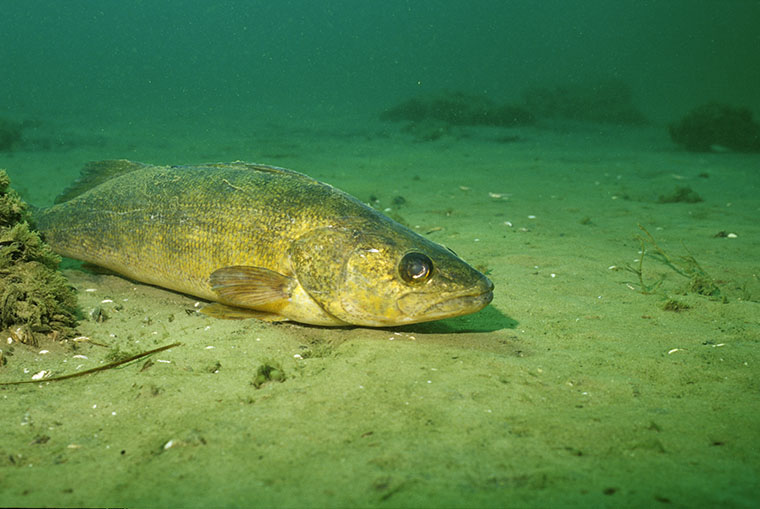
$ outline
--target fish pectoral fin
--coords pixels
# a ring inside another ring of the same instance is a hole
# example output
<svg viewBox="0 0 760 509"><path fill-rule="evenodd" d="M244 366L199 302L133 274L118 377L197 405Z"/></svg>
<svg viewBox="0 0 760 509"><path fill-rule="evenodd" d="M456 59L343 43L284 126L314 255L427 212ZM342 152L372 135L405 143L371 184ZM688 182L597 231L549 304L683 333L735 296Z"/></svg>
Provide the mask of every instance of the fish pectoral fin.
<svg viewBox="0 0 760 509"><path fill-rule="evenodd" d="M233 320L238 319L256 319L269 322L278 322L289 321L289 319L278 314L231 306L216 302L205 305L198 311L213 318Z"/></svg>
<svg viewBox="0 0 760 509"><path fill-rule="evenodd" d="M209 280L212 290L218 295L221 302L229 305L247 308L254 308L269 305L274 305L290 298L294 279L266 268L249 266L231 266L218 269L211 273Z"/></svg>

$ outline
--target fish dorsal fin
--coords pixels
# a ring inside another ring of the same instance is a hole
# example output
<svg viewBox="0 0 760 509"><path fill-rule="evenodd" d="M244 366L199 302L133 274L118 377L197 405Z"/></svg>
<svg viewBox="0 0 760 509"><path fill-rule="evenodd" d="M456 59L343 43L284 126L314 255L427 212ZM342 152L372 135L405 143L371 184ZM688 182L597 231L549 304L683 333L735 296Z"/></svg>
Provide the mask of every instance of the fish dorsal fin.
<svg viewBox="0 0 760 509"><path fill-rule="evenodd" d="M311 183L318 183L318 181L309 176L299 172L285 168L279 167L256 163L249 163L242 161L236 161L228 163L215 163L204 165L205 166L217 168L232 168L245 169L267 173L285 175L302 179Z"/></svg>
<svg viewBox="0 0 760 509"><path fill-rule="evenodd" d="M89 162L83 168L78 179L61 193L55 200L56 204L70 200L103 183L113 178L147 167L149 165L122 159L120 160L109 160Z"/></svg>
<svg viewBox="0 0 760 509"><path fill-rule="evenodd" d="M212 290L219 296L221 303L246 308L254 308L281 303L287 300L291 295L293 279L274 271L262 267L242 266L231 266L218 269L211 273L209 280Z"/></svg>

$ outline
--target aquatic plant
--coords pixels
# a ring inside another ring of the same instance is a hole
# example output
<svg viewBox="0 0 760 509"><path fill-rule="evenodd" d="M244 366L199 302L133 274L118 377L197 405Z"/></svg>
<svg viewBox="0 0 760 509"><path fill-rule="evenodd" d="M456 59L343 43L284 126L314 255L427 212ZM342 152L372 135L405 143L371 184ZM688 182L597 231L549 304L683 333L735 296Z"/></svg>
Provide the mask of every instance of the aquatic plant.
<svg viewBox="0 0 760 509"><path fill-rule="evenodd" d="M2 118L0 118L0 152L11 152L17 144L22 140L22 128L21 124Z"/></svg>
<svg viewBox="0 0 760 509"><path fill-rule="evenodd" d="M284 382L286 378L285 372L277 361L267 360L258 366L255 377L251 383L257 390L265 384L269 382Z"/></svg>
<svg viewBox="0 0 760 509"><path fill-rule="evenodd" d="M26 205L10 187L10 180L4 170L0 170L0 331L7 331L7 336L23 343L37 345L41 336L63 338L73 336L76 323L76 298L73 290L58 269L61 258L50 249L30 227L27 218Z"/></svg>
<svg viewBox="0 0 760 509"><path fill-rule="evenodd" d="M718 284L702 267L690 253L684 256L675 257L671 256L662 248L658 244L655 239L643 225L637 225L644 234L636 236L640 246L640 254L637 266L627 265L624 268L638 277L639 291L643 294L655 294L665 280L664 275L651 282L646 281L643 269L644 258L649 253L652 258L657 260L679 275L688 279L688 284L682 293L694 293L716 299L725 299Z"/></svg>
<svg viewBox="0 0 760 509"><path fill-rule="evenodd" d="M735 107L718 103L709 103L693 109L679 121L670 125L669 130L671 138L675 143L681 145L687 150L697 152L719 151L727 149L739 152L760 152L760 125L753 121L752 114L747 108Z"/></svg>
<svg viewBox="0 0 760 509"><path fill-rule="evenodd" d="M686 310L690 309L691 306L683 302L676 299L669 299L663 304L662 309L666 311L670 311L678 313Z"/></svg>
<svg viewBox="0 0 760 509"><path fill-rule="evenodd" d="M523 92L523 98L526 108L540 118L558 118L572 120L629 125L634 124L640 124L646 122L645 117L634 104L633 95L627 84L617 79L610 79L581 84L568 84L551 87L541 86L534 86L527 89Z"/></svg>
<svg viewBox="0 0 760 509"><path fill-rule="evenodd" d="M506 127L530 124L534 122L534 118L530 111L519 105L499 104L484 95L470 94L462 92L445 92L436 95L412 98L384 111L381 115L381 119L392 121L409 121L418 123L427 121L440 122L448 125L473 126L481 125Z"/></svg>
<svg viewBox="0 0 760 509"><path fill-rule="evenodd" d="M686 186L676 186L674 190L669 194L660 195L658 198L658 203L698 203L703 201L702 197L690 187Z"/></svg>

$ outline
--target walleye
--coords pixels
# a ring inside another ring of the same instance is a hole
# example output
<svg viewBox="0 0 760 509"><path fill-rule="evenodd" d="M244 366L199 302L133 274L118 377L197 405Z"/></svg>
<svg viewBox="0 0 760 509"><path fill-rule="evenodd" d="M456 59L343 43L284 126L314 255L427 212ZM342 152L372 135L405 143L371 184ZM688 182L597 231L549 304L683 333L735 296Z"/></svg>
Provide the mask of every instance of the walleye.
<svg viewBox="0 0 760 509"><path fill-rule="evenodd" d="M185 166L155 166L123 160L89 163L78 181L37 217L37 227L58 254L100 266L129 278L219 303L210 305L209 314L225 317L254 317L274 321L290 320L317 325L397 326L469 314L484 308L492 299L493 283L449 250L421 236L343 192L300 173L277 167L240 162Z"/></svg>

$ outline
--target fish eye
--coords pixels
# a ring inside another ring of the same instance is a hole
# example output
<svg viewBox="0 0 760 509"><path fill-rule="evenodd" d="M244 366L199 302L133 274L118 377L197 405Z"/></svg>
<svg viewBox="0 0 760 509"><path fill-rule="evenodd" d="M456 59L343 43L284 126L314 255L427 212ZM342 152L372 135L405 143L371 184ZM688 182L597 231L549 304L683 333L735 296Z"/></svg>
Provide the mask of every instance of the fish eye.
<svg viewBox="0 0 760 509"><path fill-rule="evenodd" d="M415 252L409 252L401 260L399 266L399 273L402 279L408 283L420 283L428 279L432 273L433 269L433 262L429 257L421 253Z"/></svg>

